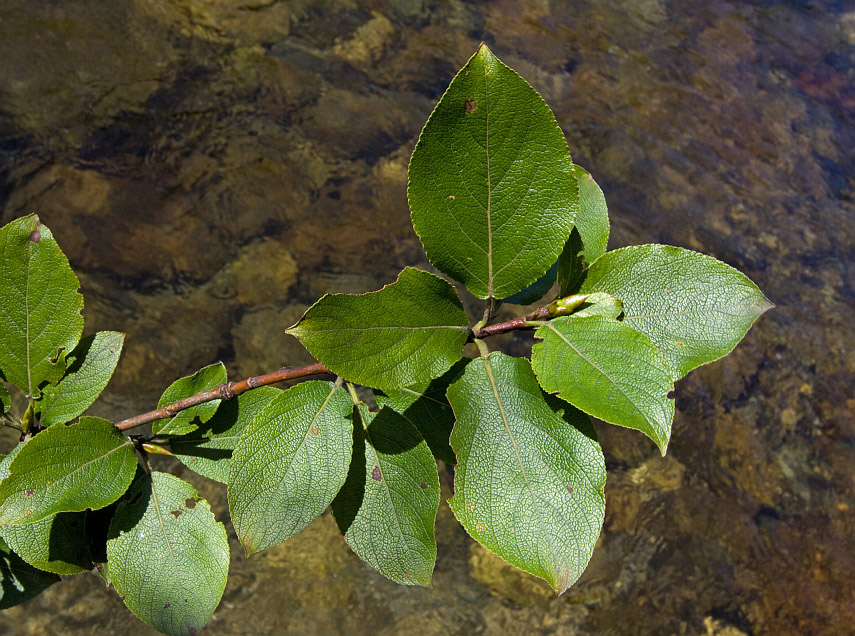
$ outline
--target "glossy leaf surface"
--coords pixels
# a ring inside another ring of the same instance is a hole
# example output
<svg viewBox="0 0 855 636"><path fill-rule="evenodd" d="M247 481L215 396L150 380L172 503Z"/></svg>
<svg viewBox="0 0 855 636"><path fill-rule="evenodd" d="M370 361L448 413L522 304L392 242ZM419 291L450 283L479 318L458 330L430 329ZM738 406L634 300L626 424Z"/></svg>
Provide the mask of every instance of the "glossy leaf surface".
<svg viewBox="0 0 855 636"><path fill-rule="evenodd" d="M289 538L300 531L328 507L345 482L351 458L352 444L352 402L346 390L339 385L322 381L308 381L287 389L269 403L247 428L234 452L229 475L229 504L232 522L239 538L249 554L268 548Z"/></svg>
<svg viewBox="0 0 855 636"><path fill-rule="evenodd" d="M454 288L446 281L428 272L408 267L401 272L397 281L376 292L359 295L337 294L324 296L308 310L300 321L287 332L297 337L316 358L335 373L353 382L376 388L397 388L432 379L441 375L460 359L463 347L468 338L468 319Z"/></svg>
<svg viewBox="0 0 855 636"><path fill-rule="evenodd" d="M424 127L410 162L408 195L413 224L429 258L437 268L465 285L478 298L504 298L515 294L543 275L558 257L570 233L578 208L578 186L565 138L547 104L526 81L500 61L483 44L452 81Z"/></svg>
<svg viewBox="0 0 855 636"><path fill-rule="evenodd" d="M535 337L543 340L532 347L532 366L543 389L560 397L585 412L607 422L642 431L656 443L663 455L667 449L674 412L674 402L667 396L673 389L673 382L664 359L646 336L620 322L599 316L581 317L570 316L553 319L536 331Z"/></svg>
<svg viewBox="0 0 855 636"><path fill-rule="evenodd" d="M168 636L191 636L200 632L219 603L226 584L229 562L229 546L224 526L215 520L208 503L199 497L191 485L172 475L155 472L150 475L139 474L128 493L120 502L111 524L107 550L110 582L124 599L125 605L139 618Z"/></svg>
<svg viewBox="0 0 855 636"><path fill-rule="evenodd" d="M389 390L385 392L375 392L375 397L379 406L387 406L397 412L416 428L427 443L433 455L449 464L457 463L448 441L454 422L454 415L446 396L447 387L459 377L469 359L459 360L445 375L430 382L416 384L402 389Z"/></svg>
<svg viewBox="0 0 855 636"><path fill-rule="evenodd" d="M7 609L31 599L35 597L52 584L60 581L59 576L33 568L12 551L4 542L0 539L0 610Z"/></svg>
<svg viewBox="0 0 855 636"><path fill-rule="evenodd" d="M450 386L448 396L457 418L450 442L458 457L454 493L448 503L455 515L473 538L513 565L546 580L559 594L575 582L588 564L604 519L605 464L589 418L583 413L542 392L527 360L494 353L470 362L462 378Z"/></svg>
<svg viewBox="0 0 855 636"><path fill-rule="evenodd" d="M661 245L643 245L615 250L604 255L593 264L582 287L582 291L603 291L618 297L623 303L626 324L647 335L662 353L675 380L681 378L694 368L721 358L732 350L759 316L773 306L756 286L741 272L711 257L685 249Z"/></svg>
<svg viewBox="0 0 855 636"><path fill-rule="evenodd" d="M436 545L434 525L440 499L439 483L436 462L417 430L387 406L374 415L361 403L355 411L353 458L346 483L332 505L336 521L348 544L363 561L393 581L408 585L429 586L436 558Z"/></svg>
<svg viewBox="0 0 855 636"><path fill-rule="evenodd" d="M31 439L18 453L9 466L10 476L0 483L0 525L16 525L34 523L58 512L71 512L101 508L115 501L125 492L132 480L137 463L131 440L120 433L109 421L92 417L84 417L76 424L69 426L56 426L46 429Z"/></svg>
<svg viewBox="0 0 855 636"><path fill-rule="evenodd" d="M0 296L3 300L3 312L0 318L0 368L8 381L19 387L29 395L35 395L39 384L46 380L57 382L65 369L62 358L77 345L83 326L82 310L83 298L78 292L79 282L48 228L40 223L37 216L30 215L13 221L0 229Z"/></svg>
<svg viewBox="0 0 855 636"><path fill-rule="evenodd" d="M192 375L181 378L170 385L163 393L158 403L159 409L177 401L214 388L221 384L227 382L227 372L221 361L203 368ZM203 423L208 421L216 412L221 400L213 400L181 411L171 418L167 418L155 421L152 425L153 432L158 435L181 435L189 433L197 429L199 425L193 420L197 418Z"/></svg>
<svg viewBox="0 0 855 636"><path fill-rule="evenodd" d="M185 466L198 473L221 483L227 483L232 453L244 429L265 406L282 391L274 387L264 386L248 391L233 399L222 401L214 416L194 431L185 435L171 438L169 448Z"/></svg>
<svg viewBox="0 0 855 636"><path fill-rule="evenodd" d="M56 386L49 385L44 389L42 398L37 404L41 426L47 426L71 421L85 411L96 399L107 385L115 369L123 346L124 334L116 332L104 331L83 339L67 358L67 373Z"/></svg>

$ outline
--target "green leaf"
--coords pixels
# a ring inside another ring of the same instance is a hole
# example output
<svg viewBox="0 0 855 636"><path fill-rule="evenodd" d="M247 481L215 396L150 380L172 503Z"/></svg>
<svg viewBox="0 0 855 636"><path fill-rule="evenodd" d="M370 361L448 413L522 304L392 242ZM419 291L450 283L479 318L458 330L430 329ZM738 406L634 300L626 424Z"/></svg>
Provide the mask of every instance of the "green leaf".
<svg viewBox="0 0 855 636"><path fill-rule="evenodd" d="M694 368L718 359L732 351L758 317L773 306L756 286L741 272L711 257L681 248L659 245L644 245L615 250L604 255L593 264L582 287L583 292L602 291L618 297L624 304L624 323L647 335L661 352L669 366L674 380L680 379Z"/></svg>
<svg viewBox="0 0 855 636"><path fill-rule="evenodd" d="M389 407L383 408L376 414L370 413L363 403L353 410L355 420L353 457L346 483L332 504L333 515L348 544L363 561L393 581L407 585L429 586L436 558L436 545L434 525L440 499L437 465L428 447L414 427Z"/></svg>
<svg viewBox="0 0 855 636"><path fill-rule="evenodd" d="M588 172L576 164L574 168L579 187L580 207L576 220L574 229L558 261L558 279L561 296L566 296L576 292L583 280L588 266L606 251L609 234L609 222L607 206L603 192Z"/></svg>
<svg viewBox="0 0 855 636"><path fill-rule="evenodd" d="M0 611L22 603L35 597L52 584L60 581L60 576L41 571L29 565L10 549L4 542L0 539Z"/></svg>
<svg viewBox="0 0 855 636"><path fill-rule="evenodd" d="M572 316L553 319L536 330L535 337L544 341L533 345L532 366L543 389L560 397L585 412L607 422L641 431L653 440L664 456L668 444L674 413L674 402L667 396L673 389L673 383L665 361L647 337L621 322L597 316L579 318Z"/></svg>
<svg viewBox="0 0 855 636"><path fill-rule="evenodd" d="M594 292L589 295L586 301L582 303L576 311L572 315L577 318L592 316L601 316L612 319L617 319L621 314L623 310L622 302L609 294L598 292Z"/></svg>
<svg viewBox="0 0 855 636"><path fill-rule="evenodd" d="M335 373L353 382L376 388L398 388L438 377L459 360L469 335L468 318L454 289L448 282L427 272L408 267L401 272L397 281L376 292L359 295L336 294L324 296L308 310L300 321L286 332L299 338L307 349L322 363Z"/></svg>
<svg viewBox="0 0 855 636"><path fill-rule="evenodd" d="M262 409L282 391L274 387L264 386L248 391L233 399L222 401L214 416L196 430L183 436L170 438L169 448L185 466L202 475L221 483L227 483L232 453L245 428Z"/></svg>
<svg viewBox="0 0 855 636"><path fill-rule="evenodd" d="M7 413L11 405L11 397L7 390L2 381L2 376L0 376L0 415ZM0 427L2 427L2 423L0 423Z"/></svg>
<svg viewBox="0 0 855 636"><path fill-rule="evenodd" d="M494 352L487 357L470 362L462 378L449 387L448 396L457 418L450 441L459 461L455 474L454 495L448 502L453 512L472 537L507 562L545 580L560 594L576 581L587 566L602 526L605 511L604 490L606 476L604 459L588 416L542 392L527 360Z"/></svg>
<svg viewBox="0 0 855 636"><path fill-rule="evenodd" d="M435 457L449 464L456 464L456 458L449 444L449 438L454 422L454 415L446 397L447 387L460 376L469 359L459 361L441 377L429 382L419 383L406 388L384 391L375 391L375 396L378 406L387 406L402 416L419 431Z"/></svg>
<svg viewBox="0 0 855 636"><path fill-rule="evenodd" d="M234 453L229 474L228 496L232 523L241 542L251 554L280 543L299 532L328 507L344 483L350 462L352 446L351 398L340 385L322 381L308 381L287 389L267 405L246 429Z"/></svg>
<svg viewBox="0 0 855 636"><path fill-rule="evenodd" d="M115 369L123 346L124 334L116 332L106 331L84 338L67 357L68 368L65 375L56 386L45 386L42 399L36 403L37 412L40 413L40 425L45 426L68 422L83 413L95 400L107 385Z"/></svg>
<svg viewBox="0 0 855 636"><path fill-rule="evenodd" d="M28 563L36 568L57 574L75 574L93 568L88 551L88 539L85 532L85 513L61 513L46 518L36 523L20 526L0 526L0 538L6 541L7 545ZM9 466L24 444L18 444L11 453L0 461L0 482L9 476Z"/></svg>
<svg viewBox="0 0 855 636"><path fill-rule="evenodd" d="M226 584L229 562L229 547L224 525L216 521L207 502L199 497L191 485L172 475L155 472L137 477L127 496L121 500L111 524L107 550L110 582L124 599L126 606L140 619L163 633L173 636L195 635L203 628L219 603Z"/></svg>
<svg viewBox="0 0 855 636"><path fill-rule="evenodd" d="M9 466L10 476L0 483L0 526L34 523L59 512L74 512L104 507L116 500L125 492L132 480L136 466L136 459L132 442L106 420L92 417L82 417L78 423L71 426L56 426L46 429L31 439L18 453Z"/></svg>
<svg viewBox="0 0 855 636"><path fill-rule="evenodd" d="M422 131L410 163L408 195L413 224L429 258L437 268L465 285L478 298L504 298L515 294L540 277L556 261L570 233L578 208L578 187L574 169L564 136L547 104L526 81L500 61L483 44L452 81Z"/></svg>
<svg viewBox="0 0 855 636"><path fill-rule="evenodd" d="M41 224L37 216L30 215L11 222L0 230L0 296L3 300L3 315L0 319L0 368L8 381L21 388L30 396L38 395L37 387L46 380L56 383L64 372L63 357L75 347L82 333L83 319L81 313L84 298L78 293L79 282L48 228Z"/></svg>
<svg viewBox="0 0 855 636"><path fill-rule="evenodd" d="M172 383L163 393L158 403L158 408L162 408L179 400L187 398L204 391L210 390L227 381L227 372L221 361L203 368L192 375L181 378ZM155 421L152 426L154 434L163 436L187 434L197 429L199 425L192 420L197 417L201 423L207 422L216 412L221 400L213 400L180 411L172 417Z"/></svg>
<svg viewBox="0 0 855 636"><path fill-rule="evenodd" d="M547 272L533 283L521 291L504 299L504 302L521 305L529 305L539 300L548 292L556 282L558 271L558 260L547 270Z"/></svg>

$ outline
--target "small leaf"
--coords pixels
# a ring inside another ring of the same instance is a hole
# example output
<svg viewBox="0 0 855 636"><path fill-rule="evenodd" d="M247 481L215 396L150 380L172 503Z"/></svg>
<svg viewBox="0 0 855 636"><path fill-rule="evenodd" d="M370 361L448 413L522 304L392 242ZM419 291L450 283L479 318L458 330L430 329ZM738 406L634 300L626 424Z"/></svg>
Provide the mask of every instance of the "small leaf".
<svg viewBox="0 0 855 636"><path fill-rule="evenodd" d="M414 227L432 264L463 284L478 298L503 298L514 295L543 275L557 259L570 233L578 208L578 186L565 138L547 104L525 80L501 62L483 44L452 81L422 131L410 163L408 195Z"/></svg>
<svg viewBox="0 0 855 636"><path fill-rule="evenodd" d="M612 319L617 319L621 314L623 310L623 306L620 300L611 295L599 292L595 292L588 295L588 297L572 315L577 318L592 316L601 316Z"/></svg>
<svg viewBox="0 0 855 636"><path fill-rule="evenodd" d="M664 456L668 444L674 412L674 402L667 396L673 389L673 382L664 360L647 337L620 322L599 316L579 318L572 316L553 319L538 329L534 336L544 340L534 345L532 352L532 366L543 389L560 397L585 412L610 423L642 431L655 442Z"/></svg>
<svg viewBox="0 0 855 636"><path fill-rule="evenodd" d="M427 443L434 456L449 464L456 464L456 458L449 444L449 438L454 422L454 415L446 396L447 387L460 376L469 359L459 361L441 377L429 382L421 383L404 388L385 391L375 391L375 396L378 406L387 406L397 412L416 428Z"/></svg>
<svg viewBox="0 0 855 636"><path fill-rule="evenodd" d="M222 401L214 416L196 430L188 434L170 439L170 448L183 464L197 473L221 483L227 483L232 453L244 429L263 408L282 391L274 387L264 386L248 391L233 399Z"/></svg>
<svg viewBox="0 0 855 636"><path fill-rule="evenodd" d="M162 408L177 401L214 388L221 384L227 382L227 372L221 361L203 368L192 375L181 378L172 383L163 393L158 403L158 408ZM193 420L197 418L203 423L208 421L216 412L221 400L213 400L181 411L172 417L155 421L152 425L152 429L155 435L167 436L172 435L181 435L195 431L199 427Z"/></svg>
<svg viewBox="0 0 855 636"><path fill-rule="evenodd" d="M34 523L59 512L74 512L104 507L116 500L125 492L132 480L136 466L133 444L107 420L91 417L82 417L80 422L71 426L56 426L46 429L31 439L18 453L9 466L10 476L0 483L0 526Z"/></svg>
<svg viewBox="0 0 855 636"><path fill-rule="evenodd" d="M41 224L37 216L30 215L11 222L0 230L0 296L3 300L3 313L0 319L0 368L8 381L24 390L28 396L37 396L39 385L46 380L55 383L64 374L64 356L75 347L82 333L83 319L81 313L84 298L78 293L79 282L48 228Z"/></svg>
<svg viewBox="0 0 855 636"><path fill-rule="evenodd" d="M117 364L123 346L124 334L107 331L84 338L66 359L68 365L65 377L55 386L45 386L42 399L35 404L40 417L40 425L47 426L71 421L85 411L95 400L107 385Z"/></svg>
<svg viewBox="0 0 855 636"><path fill-rule="evenodd" d="M436 462L416 429L392 409L385 407L376 414L370 413L363 403L353 411L355 420L353 457L346 483L332 504L333 515L348 544L363 561L393 581L407 585L429 586L436 559L436 545L434 525L440 499L439 483Z"/></svg>
<svg viewBox="0 0 855 636"><path fill-rule="evenodd" d="M7 546L4 542L0 539L0 611L22 603L35 597L52 584L60 581L60 577L34 568L24 561Z"/></svg>
<svg viewBox="0 0 855 636"><path fill-rule="evenodd" d="M605 462L588 416L542 392L527 360L494 352L484 359L470 361L462 378L449 387L448 396L457 418L450 441L459 461L455 472L454 495L448 502L453 512L472 537L507 562L545 580L560 594L576 581L587 566L600 533L604 516Z"/></svg>
<svg viewBox="0 0 855 636"><path fill-rule="evenodd" d="M5 414L9 409L11 405L11 397L7 390L2 381L2 376L0 376L0 415Z"/></svg>
<svg viewBox="0 0 855 636"><path fill-rule="evenodd" d="M732 351L758 317L773 306L756 286L741 272L711 257L685 249L661 245L643 245L615 250L604 255L593 264L582 287L583 292L601 291L614 295L622 301L624 310L624 323L647 335L661 352L670 368L673 379L680 379L694 368L718 359Z"/></svg>
<svg viewBox="0 0 855 636"><path fill-rule="evenodd" d="M603 192L588 172L576 164L574 170L578 181L580 197L580 206L573 231L558 261L558 279L561 295L566 296L576 292L583 280L588 266L606 251L609 234L609 222L607 206Z"/></svg>
<svg viewBox="0 0 855 636"><path fill-rule="evenodd" d="M547 271L547 272L533 283L521 291L504 299L504 302L521 305L529 305L539 300L550 291L556 281L558 272L558 262L556 261Z"/></svg>
<svg viewBox="0 0 855 636"><path fill-rule="evenodd" d="M468 318L454 289L448 282L427 272L408 267L401 272L397 281L376 292L359 295L336 294L324 296L308 310L300 321L286 332L299 338L307 349L322 363L335 373L353 382L376 388L398 388L439 377L459 359L469 335Z"/></svg>
<svg viewBox="0 0 855 636"><path fill-rule="evenodd" d="M61 513L46 518L36 523L20 526L0 526L0 538L6 541L7 545L32 566L48 572L67 575L76 574L92 568L88 550L88 540L86 536L84 523L85 513ZM11 453L0 461L0 482L9 476L9 466L24 444L18 444Z"/></svg>
<svg viewBox="0 0 855 636"><path fill-rule="evenodd" d="M340 385L322 381L308 381L287 389L270 402L246 429L234 452L229 475L229 504L232 522L241 542L251 554L280 543L302 530L328 507L344 483L348 469L352 447L351 399Z"/></svg>
<svg viewBox="0 0 855 636"><path fill-rule="evenodd" d="M229 562L229 547L224 525L216 521L207 502L198 497L195 489L177 477L155 471L150 475L141 474L134 482L127 495L121 500L110 527L110 539L106 542L110 582L124 599L125 605L141 620L168 636L191 636L202 630L219 603L226 584Z"/></svg>

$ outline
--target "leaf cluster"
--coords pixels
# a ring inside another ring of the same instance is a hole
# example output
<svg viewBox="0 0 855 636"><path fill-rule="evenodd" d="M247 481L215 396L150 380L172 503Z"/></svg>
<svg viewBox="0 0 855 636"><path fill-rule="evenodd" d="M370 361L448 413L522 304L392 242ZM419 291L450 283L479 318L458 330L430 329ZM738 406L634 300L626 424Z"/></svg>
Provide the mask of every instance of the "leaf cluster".
<svg viewBox="0 0 855 636"><path fill-rule="evenodd" d="M548 582L559 594L579 579L590 559L604 520L606 466L591 417L641 432L666 453L674 417L673 384L691 370L728 354L770 304L749 278L715 259L677 247L642 245L607 251L609 220L604 193L586 170L574 164L553 113L534 89L482 45L452 81L423 129L410 163L408 193L413 225L433 266L484 302L484 315L470 320L453 284L435 273L406 267L395 282L374 293L325 295L289 330L330 373L330 379L310 380L288 388L254 387L236 396L221 362L176 381L163 392L150 434L128 435L107 420L82 415L109 382L122 348L123 334L105 331L83 338L79 283L52 235L34 214L0 228L0 374L0 410L5 424L21 430L21 441L0 463L0 609L27 600L63 576L96 568L136 616L167 635L196 634L218 605L226 583L229 557L226 529L189 483L149 467L150 453L173 454L191 470L227 485L231 525L249 555L290 539L329 507L348 546L369 566L402 585L429 585L437 556L434 523L441 500L437 460L455 465L454 494L447 503L468 534L504 560ZM537 341L529 357L513 357L487 349L488 335L531 328ZM493 323L499 303L526 305L539 301L544 306L508 323ZM24 413L11 413L8 387L23 395ZM215 389L217 397L178 407L175 403ZM355 384L372 389L375 400L370 406L359 399ZM479 354L471 359L462 354L471 342Z"/></svg>

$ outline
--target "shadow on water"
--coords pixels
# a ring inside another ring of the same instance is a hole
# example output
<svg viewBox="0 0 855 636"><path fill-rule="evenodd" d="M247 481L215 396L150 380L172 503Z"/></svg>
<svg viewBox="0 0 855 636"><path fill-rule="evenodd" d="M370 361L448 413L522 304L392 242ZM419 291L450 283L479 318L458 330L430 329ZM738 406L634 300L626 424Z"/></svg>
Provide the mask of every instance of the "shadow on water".
<svg viewBox="0 0 855 636"><path fill-rule="evenodd" d="M603 186L613 214L611 247L661 241L706 252L746 272L777 305L728 358L697 371L677 387L677 416L669 455L661 459L651 444L627 430L598 426L609 468L605 533L583 578L558 599L541 582L518 573L471 542L443 504L437 522L439 556L432 589L397 587L364 566L348 551L329 513L287 543L247 559L234 538L230 584L207 630L212 634L353 634L442 633L767 635L848 634L855 619L855 481L855 365L850 326L855 294L855 12L849 2L611 0L604 2L377 0L363 3L301 0L252 4L239 0L131 0L119 3L59 3L46 0L7 0L0 7L0 204L3 222L35 210L52 229L81 277L88 330L113 329L128 333L120 366L96 414L117 419L150 408L171 380L221 358L236 378L310 361L303 348L283 331L325 292L365 292L393 280L403 265L428 265L410 225L405 195L407 162L419 131L451 77L483 40L536 87L553 108L575 158ZM86 574L64 581L27 605L4 612L0 634L148 634L95 575ZM228 520L225 489L192 477L221 520ZM451 471L441 471L444 499L450 495ZM531 341L521 337L505 344L520 351Z"/></svg>

